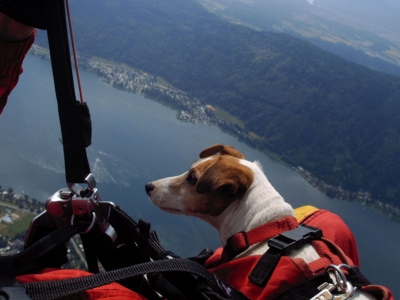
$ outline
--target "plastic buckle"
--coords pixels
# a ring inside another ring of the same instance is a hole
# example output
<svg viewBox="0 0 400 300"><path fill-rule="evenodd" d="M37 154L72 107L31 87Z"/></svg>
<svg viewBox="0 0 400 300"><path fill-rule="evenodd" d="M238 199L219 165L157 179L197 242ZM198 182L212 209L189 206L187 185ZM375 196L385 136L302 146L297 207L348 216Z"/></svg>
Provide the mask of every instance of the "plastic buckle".
<svg viewBox="0 0 400 300"><path fill-rule="evenodd" d="M234 257L242 253L247 250L250 246L249 240L248 237L247 232L243 231L235 234L227 239L227 242L224 250L232 257ZM244 239L246 245L245 246L235 247L237 249L234 249L234 245L232 242L233 239L238 239L240 234Z"/></svg>
<svg viewBox="0 0 400 300"><path fill-rule="evenodd" d="M301 248L306 243L314 239L319 239L323 236L321 229L303 224L294 229L284 232L273 238L268 241L269 248L274 248L280 251L283 255L287 255L289 253L293 250Z"/></svg>

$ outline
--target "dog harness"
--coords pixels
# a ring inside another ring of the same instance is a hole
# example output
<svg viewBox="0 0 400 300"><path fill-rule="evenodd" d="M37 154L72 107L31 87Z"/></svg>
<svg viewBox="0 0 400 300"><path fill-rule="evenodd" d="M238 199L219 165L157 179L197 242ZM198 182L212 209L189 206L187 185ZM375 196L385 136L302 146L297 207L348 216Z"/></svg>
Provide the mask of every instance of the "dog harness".
<svg viewBox="0 0 400 300"><path fill-rule="evenodd" d="M319 292L318 287L326 283L332 290L333 285L327 270L336 266L350 266L342 274L358 288L364 291L369 292L379 299L394 299L390 291L384 287L372 285L358 270L359 262L354 236L339 216L328 211L308 206L302 208L297 216L300 225L295 217L287 217L259 227L248 232L240 232L228 239L227 244L224 248L219 248L205 263L206 267L224 281L228 283L251 299L331 299L329 298L312 298ZM286 256L291 250L299 248L306 243L310 243L321 257L309 263L300 258L293 258ZM231 259L260 241L268 241L269 249L264 255L254 255Z"/></svg>

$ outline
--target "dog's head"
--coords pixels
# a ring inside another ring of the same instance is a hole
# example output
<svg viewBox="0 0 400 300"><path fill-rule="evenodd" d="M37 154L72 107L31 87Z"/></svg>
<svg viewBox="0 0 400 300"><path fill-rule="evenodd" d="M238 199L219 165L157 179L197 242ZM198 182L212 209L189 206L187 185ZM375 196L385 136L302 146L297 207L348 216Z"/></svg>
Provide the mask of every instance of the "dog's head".
<svg viewBox="0 0 400 300"><path fill-rule="evenodd" d="M219 216L232 202L241 200L253 181L253 173L250 168L241 163L244 159L244 155L231 146L216 144L204 150L200 153L200 160L194 162L188 171L181 175L162 179L146 184L146 191L152 203L153 203L163 210L172 213L200 216Z"/></svg>

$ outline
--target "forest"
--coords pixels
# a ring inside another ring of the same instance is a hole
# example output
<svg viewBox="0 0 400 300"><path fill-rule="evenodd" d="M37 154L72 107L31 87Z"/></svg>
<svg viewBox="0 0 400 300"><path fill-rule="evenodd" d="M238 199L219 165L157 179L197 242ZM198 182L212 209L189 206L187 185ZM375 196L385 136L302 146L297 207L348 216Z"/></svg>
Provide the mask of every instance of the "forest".
<svg viewBox="0 0 400 300"><path fill-rule="evenodd" d="M125 64L163 78L169 83L208 104L220 107L244 122L244 129L255 133L260 139L257 144L262 148L278 154L282 160L294 166L301 166L328 183L351 191L368 190L374 198L400 206L400 78L363 67L322 50L308 43L285 34L259 31L226 22L206 10L197 1L187 0L153 1L126 0L80 1L71 1L77 48L80 55L101 57Z"/></svg>

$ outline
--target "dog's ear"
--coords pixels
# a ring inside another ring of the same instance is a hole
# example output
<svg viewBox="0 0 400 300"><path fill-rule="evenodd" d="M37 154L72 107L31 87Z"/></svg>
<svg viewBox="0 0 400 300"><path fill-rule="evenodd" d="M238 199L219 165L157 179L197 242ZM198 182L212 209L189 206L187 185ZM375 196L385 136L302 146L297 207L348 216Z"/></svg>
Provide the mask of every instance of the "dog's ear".
<svg viewBox="0 0 400 300"><path fill-rule="evenodd" d="M239 158L243 159L245 158L243 154L239 151L234 148L234 147L221 144L215 144L202 151L199 156L201 157L199 158L204 158L220 153L220 155L228 155Z"/></svg>
<svg viewBox="0 0 400 300"><path fill-rule="evenodd" d="M199 179L196 185L196 191L201 194L212 193L219 197L232 199L241 198L251 185L253 180L253 175L251 169L237 162L236 160L226 157L223 159L219 159L207 169Z"/></svg>

